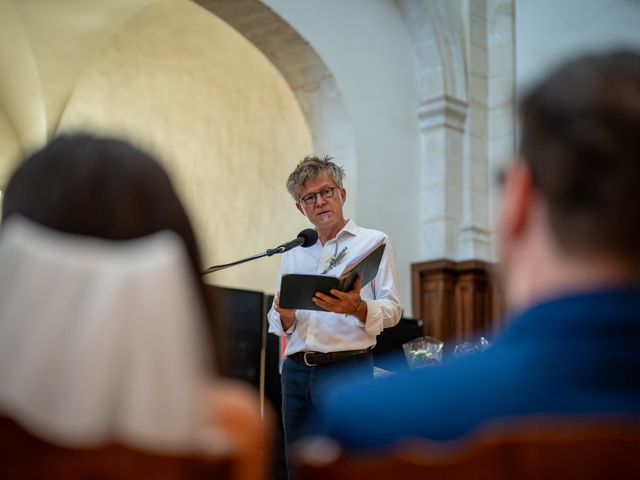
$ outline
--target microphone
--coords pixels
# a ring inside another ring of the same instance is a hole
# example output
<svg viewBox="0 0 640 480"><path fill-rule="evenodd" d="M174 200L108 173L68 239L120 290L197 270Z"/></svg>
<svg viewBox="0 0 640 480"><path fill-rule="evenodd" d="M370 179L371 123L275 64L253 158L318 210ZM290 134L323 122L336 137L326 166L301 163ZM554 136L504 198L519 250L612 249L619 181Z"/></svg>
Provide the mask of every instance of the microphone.
<svg viewBox="0 0 640 480"><path fill-rule="evenodd" d="M263 257L285 252L298 246L307 247L314 245L318 239L318 236L316 231L312 229L305 229L299 233L296 239L281 245L273 249L269 249L262 253L226 264L216 265L210 267L203 271L202 275L208 274Z"/></svg>
<svg viewBox="0 0 640 480"><path fill-rule="evenodd" d="M297 238L272 249L268 249L266 252L268 257L274 254L283 253L296 247L300 246L304 248L310 247L315 244L318 239L318 236L316 231L312 229L305 229L298 234Z"/></svg>

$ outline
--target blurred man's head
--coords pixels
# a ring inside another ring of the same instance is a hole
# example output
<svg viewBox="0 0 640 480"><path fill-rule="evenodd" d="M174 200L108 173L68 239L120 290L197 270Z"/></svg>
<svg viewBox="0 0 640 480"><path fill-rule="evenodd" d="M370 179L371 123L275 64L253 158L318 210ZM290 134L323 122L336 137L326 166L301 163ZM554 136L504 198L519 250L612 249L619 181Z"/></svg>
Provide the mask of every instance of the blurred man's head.
<svg viewBox="0 0 640 480"><path fill-rule="evenodd" d="M640 278L640 210L636 194L640 188L640 54L621 52L583 57L560 68L530 92L521 103L522 138L519 158L507 171L500 229L505 283L509 297L517 306L554 291L576 289L589 284L618 282Z"/></svg>

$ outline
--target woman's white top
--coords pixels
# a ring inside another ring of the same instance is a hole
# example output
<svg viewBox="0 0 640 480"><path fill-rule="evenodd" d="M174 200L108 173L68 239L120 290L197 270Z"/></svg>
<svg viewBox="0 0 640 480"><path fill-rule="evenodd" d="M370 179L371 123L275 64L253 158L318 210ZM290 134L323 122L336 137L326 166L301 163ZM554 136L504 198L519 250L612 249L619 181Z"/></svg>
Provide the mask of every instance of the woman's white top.
<svg viewBox="0 0 640 480"><path fill-rule="evenodd" d="M71 446L89 445L114 440L143 448L176 451L191 451L198 442L204 420L202 390L209 380L205 372L203 315L183 244L175 233L166 231L131 241L111 241L62 233L43 227L21 217L12 216L3 223L0 232L0 414L12 417L36 435L56 443Z"/></svg>

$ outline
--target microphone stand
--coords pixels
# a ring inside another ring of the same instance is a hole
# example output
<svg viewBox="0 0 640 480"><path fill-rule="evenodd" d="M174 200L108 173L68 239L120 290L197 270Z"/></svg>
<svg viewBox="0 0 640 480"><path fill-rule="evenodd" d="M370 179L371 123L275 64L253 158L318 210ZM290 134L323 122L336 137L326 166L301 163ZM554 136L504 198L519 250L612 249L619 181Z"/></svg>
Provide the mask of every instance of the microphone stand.
<svg viewBox="0 0 640 480"><path fill-rule="evenodd" d="M271 256L275 254L283 253L285 251L285 247L286 246L282 245L273 249L268 249L267 251L233 262L225 264L215 265L208 268L201 273L204 275L228 268L237 265L260 258L267 256Z"/></svg>
<svg viewBox="0 0 640 480"><path fill-rule="evenodd" d="M259 384L260 412L264 416L265 390L266 349L268 324L263 311L263 317L261 331L261 338ZM269 249L264 252L236 261L230 263L211 266L202 272L201 275L205 275L266 256L271 256L279 253L283 253L288 250L287 245L290 249L297 245L291 245L292 241L288 244L284 244L272 249Z"/></svg>
<svg viewBox="0 0 640 480"><path fill-rule="evenodd" d="M265 250L265 252L255 255L233 262L225 264L211 266L202 272L202 275L204 275L228 268L240 264L253 260L267 256L271 256L275 254L281 254L293 248L301 246L306 247L316 243L318 238L317 233L311 229L308 229L301 231L296 239L280 245L274 248Z"/></svg>

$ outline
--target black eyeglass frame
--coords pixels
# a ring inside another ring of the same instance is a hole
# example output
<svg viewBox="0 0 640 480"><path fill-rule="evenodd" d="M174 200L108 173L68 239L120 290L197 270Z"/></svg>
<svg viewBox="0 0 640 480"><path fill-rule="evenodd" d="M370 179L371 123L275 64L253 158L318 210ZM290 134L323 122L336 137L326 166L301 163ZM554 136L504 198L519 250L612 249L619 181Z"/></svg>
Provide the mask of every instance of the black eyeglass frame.
<svg viewBox="0 0 640 480"><path fill-rule="evenodd" d="M328 199L333 197L335 193L333 192L340 187L335 186L333 187L324 188L320 191L307 194L304 196L299 198L299 202L308 206L315 204L317 201L317 196L320 195L325 199Z"/></svg>

